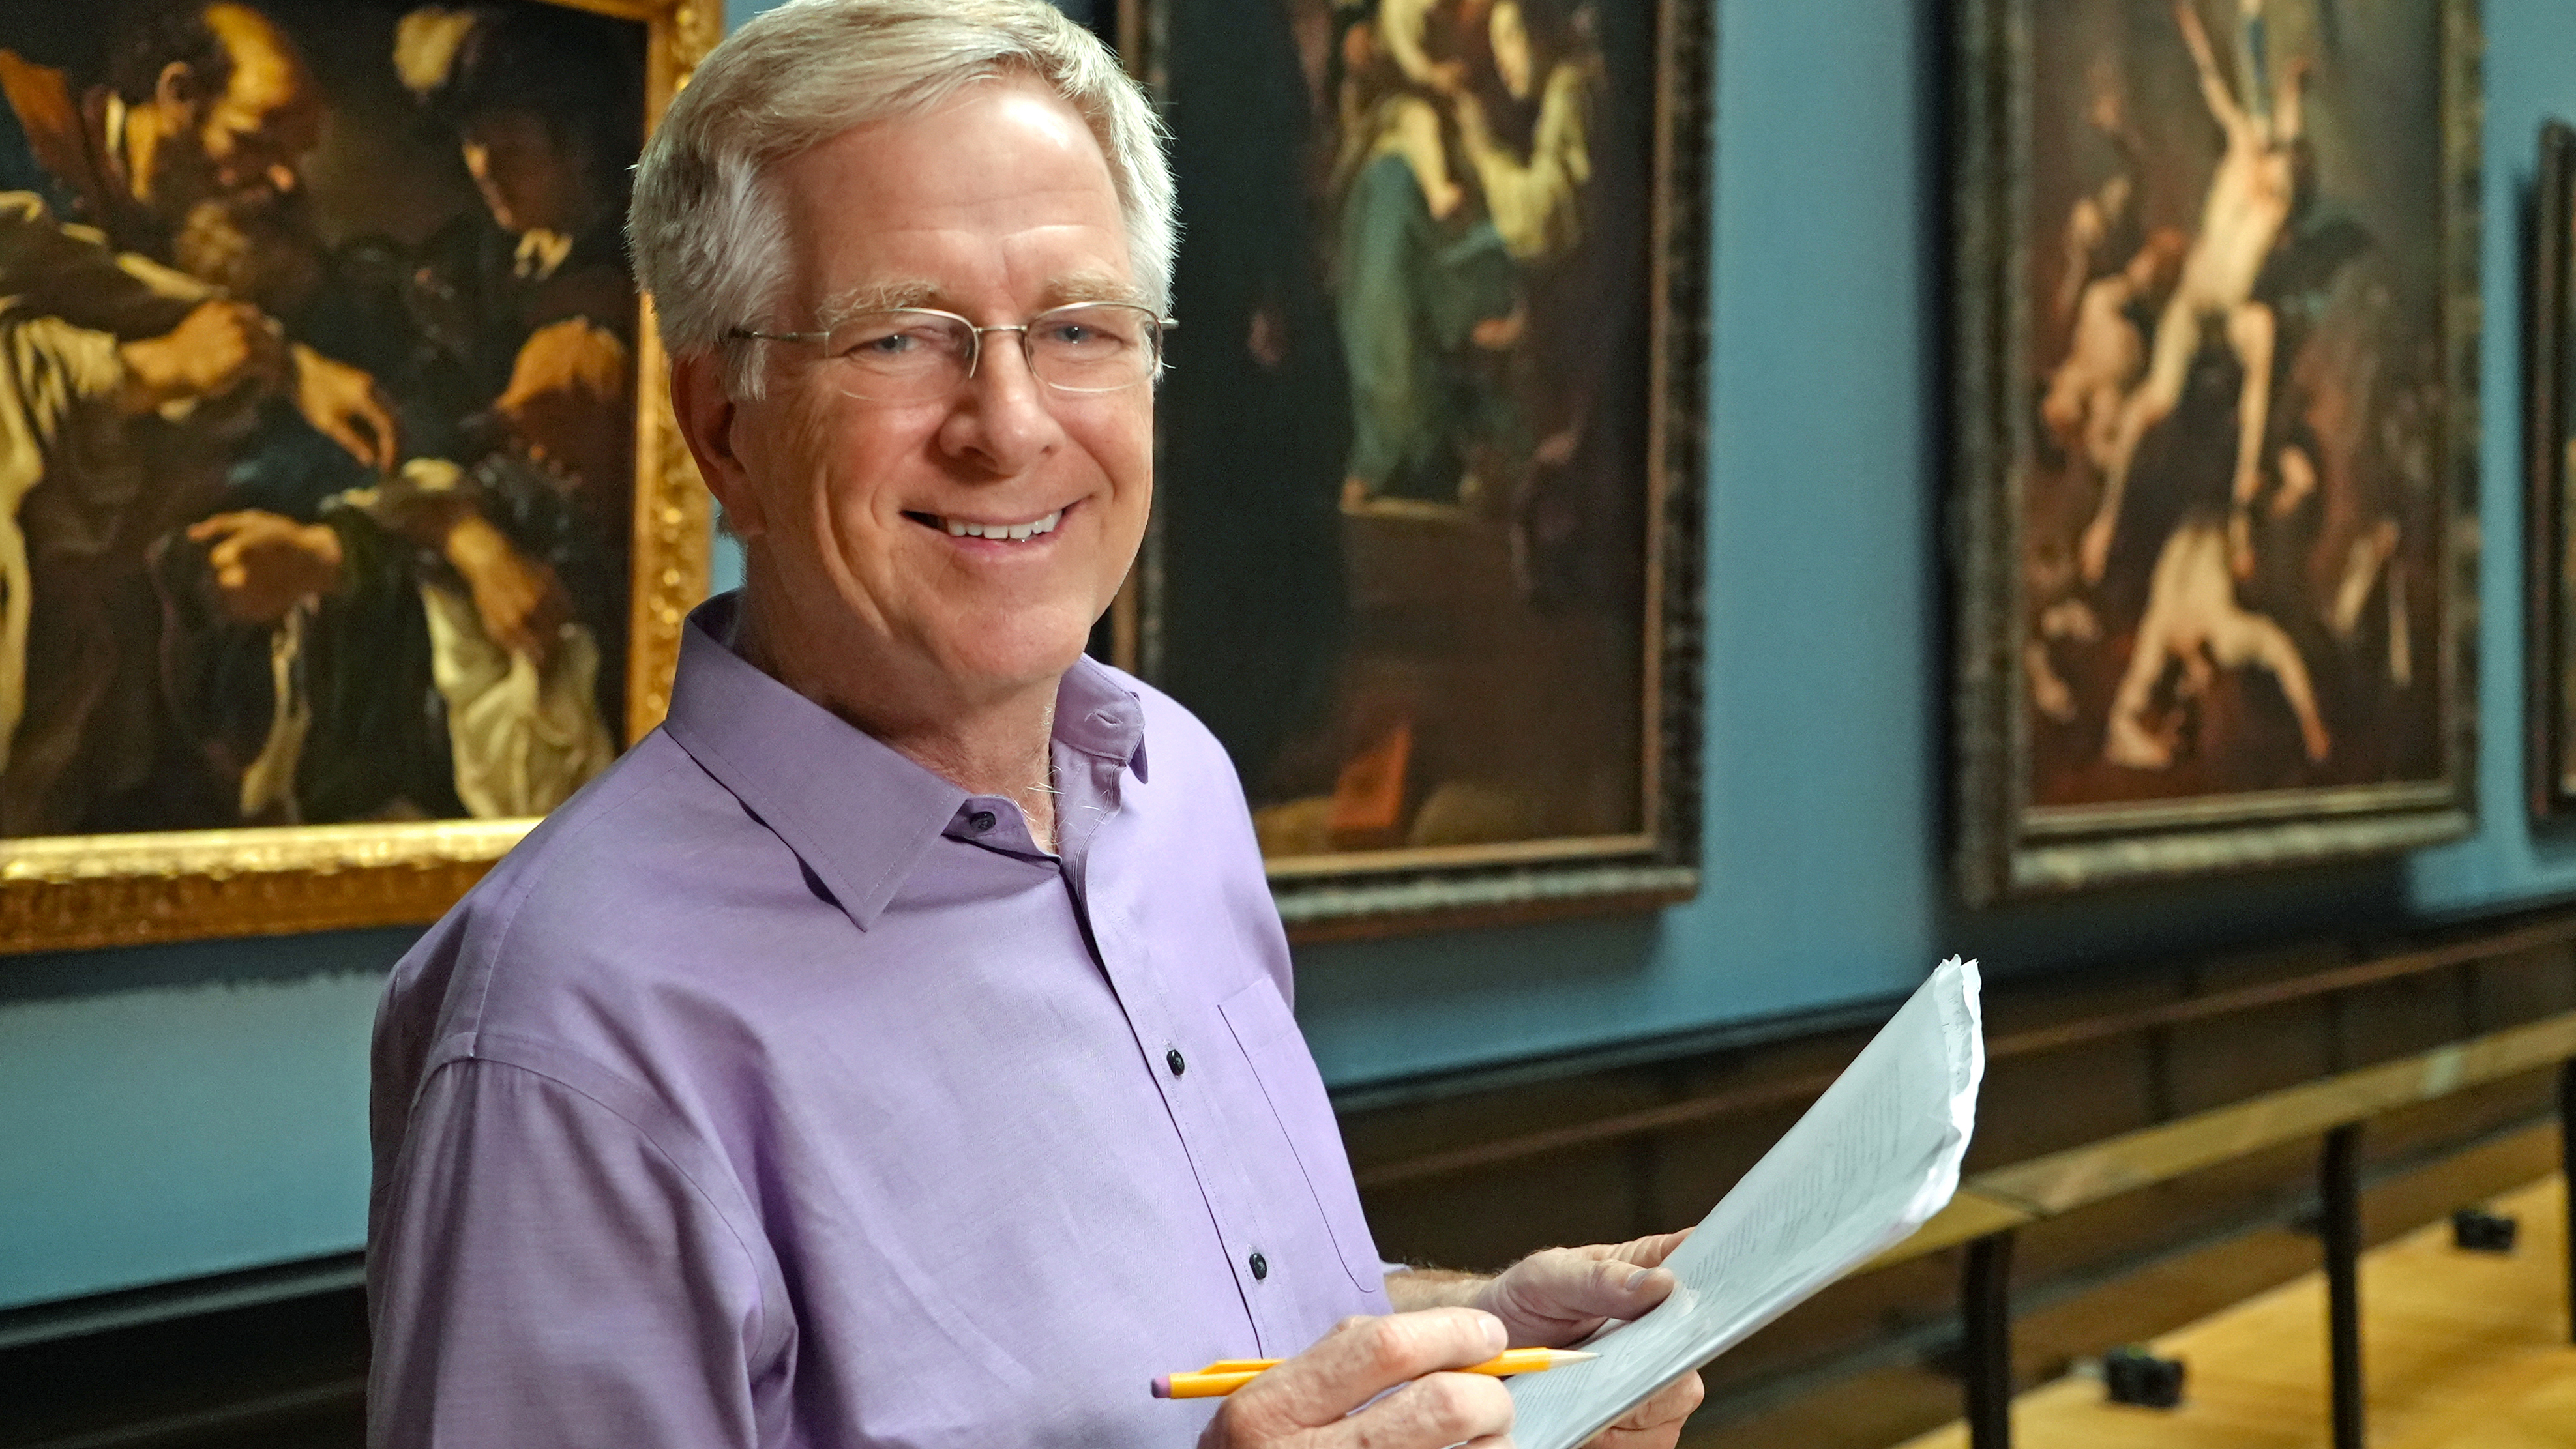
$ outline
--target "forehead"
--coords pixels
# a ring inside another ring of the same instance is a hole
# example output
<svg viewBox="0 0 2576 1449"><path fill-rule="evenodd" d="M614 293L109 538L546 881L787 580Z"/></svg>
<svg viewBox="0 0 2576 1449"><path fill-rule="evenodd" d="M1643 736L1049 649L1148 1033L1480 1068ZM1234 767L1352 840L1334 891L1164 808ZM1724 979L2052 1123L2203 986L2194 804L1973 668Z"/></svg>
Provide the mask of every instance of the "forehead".
<svg viewBox="0 0 2576 1449"><path fill-rule="evenodd" d="M1079 112L1039 81L1011 78L978 83L932 108L858 126L786 162L777 178L786 216L798 301L812 307L834 293L893 282L924 283L953 298L1032 293L1063 276L1131 277L1125 227L1107 158Z"/></svg>
<svg viewBox="0 0 2576 1449"><path fill-rule="evenodd" d="M232 80L224 91L224 99L235 105L265 111L312 98L312 79L294 45L268 17L242 5L208 5L205 25L224 46L224 52L232 61Z"/></svg>

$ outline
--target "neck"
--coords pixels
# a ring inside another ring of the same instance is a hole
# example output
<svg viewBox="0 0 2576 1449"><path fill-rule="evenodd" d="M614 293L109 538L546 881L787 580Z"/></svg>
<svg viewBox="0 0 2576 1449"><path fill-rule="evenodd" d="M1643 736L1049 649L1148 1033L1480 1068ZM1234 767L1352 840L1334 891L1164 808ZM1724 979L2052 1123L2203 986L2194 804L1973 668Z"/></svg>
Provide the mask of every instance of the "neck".
<svg viewBox="0 0 2576 1449"><path fill-rule="evenodd" d="M918 689L887 689L884 684L906 672L896 669L818 667L816 662L851 657L778 611L762 608L763 591L747 589L735 646L747 661L917 764L973 794L1002 797L1018 804L1040 849L1054 849L1055 816L1051 774L1052 729L1057 680L1049 679L1015 689L969 694L943 682Z"/></svg>

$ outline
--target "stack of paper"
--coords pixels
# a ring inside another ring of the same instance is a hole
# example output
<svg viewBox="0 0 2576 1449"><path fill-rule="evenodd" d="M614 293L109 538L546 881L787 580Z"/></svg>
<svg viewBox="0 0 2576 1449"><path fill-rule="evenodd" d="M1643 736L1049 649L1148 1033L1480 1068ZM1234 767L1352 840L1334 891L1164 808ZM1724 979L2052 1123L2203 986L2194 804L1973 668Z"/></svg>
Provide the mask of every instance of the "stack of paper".
<svg viewBox="0 0 2576 1449"><path fill-rule="evenodd" d="M1680 1281L1670 1298L1637 1321L1612 1326L1583 1346L1602 1355L1591 1362L1511 1379L1519 1449L1571 1449L1627 1413L1660 1386L1716 1357L1850 1270L1905 1238L1948 1203L1957 1188L1984 1063L1977 965L1954 958L1944 963L1792 1129L1734 1187L1666 1263Z"/></svg>

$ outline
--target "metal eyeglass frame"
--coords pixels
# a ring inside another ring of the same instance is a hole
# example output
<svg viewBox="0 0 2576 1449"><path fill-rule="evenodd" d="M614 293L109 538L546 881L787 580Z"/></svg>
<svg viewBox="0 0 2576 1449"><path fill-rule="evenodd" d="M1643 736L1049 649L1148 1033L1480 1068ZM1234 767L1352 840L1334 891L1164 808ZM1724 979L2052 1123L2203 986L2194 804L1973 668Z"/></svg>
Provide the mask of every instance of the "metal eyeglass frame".
<svg viewBox="0 0 2576 1449"><path fill-rule="evenodd" d="M1108 301L1066 303L1033 315L1020 324L981 326L960 315L939 309L919 307L895 307L871 309L858 317L903 313L947 319L965 328L970 338L967 366L960 383L974 380L980 364L984 334L1012 331L1020 335L1023 357L1032 377L1051 390L1081 396L1105 395L1154 380L1164 368L1162 336L1180 326L1176 318L1156 315L1153 309L1138 304ZM1152 321L1152 362L1145 374L1134 381L1097 389L1064 386L1040 375L1029 339L1030 330L1056 314L1098 307L1117 307L1146 315ZM825 343L837 328L814 331L768 333L737 326L726 333L728 339L789 343Z"/></svg>

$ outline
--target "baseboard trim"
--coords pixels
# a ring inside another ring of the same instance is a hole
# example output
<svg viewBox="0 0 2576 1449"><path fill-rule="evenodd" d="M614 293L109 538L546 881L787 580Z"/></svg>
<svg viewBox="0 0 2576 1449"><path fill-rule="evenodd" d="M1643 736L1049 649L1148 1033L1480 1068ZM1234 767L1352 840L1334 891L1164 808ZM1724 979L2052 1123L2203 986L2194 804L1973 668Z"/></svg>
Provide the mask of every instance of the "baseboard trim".
<svg viewBox="0 0 2576 1449"><path fill-rule="evenodd" d="M363 1286L364 1254L354 1251L222 1274L0 1310L0 1350Z"/></svg>

